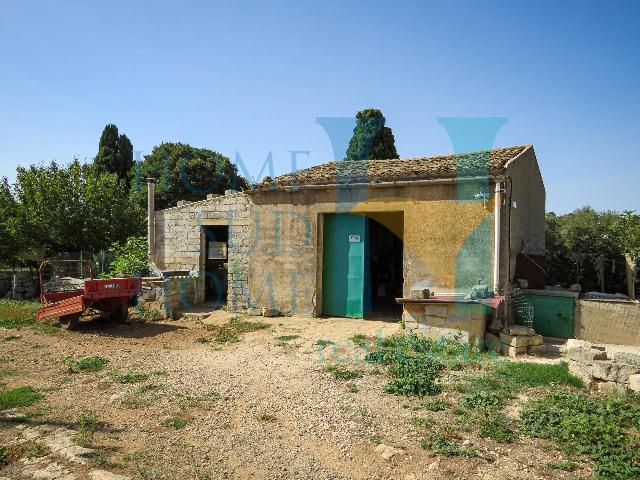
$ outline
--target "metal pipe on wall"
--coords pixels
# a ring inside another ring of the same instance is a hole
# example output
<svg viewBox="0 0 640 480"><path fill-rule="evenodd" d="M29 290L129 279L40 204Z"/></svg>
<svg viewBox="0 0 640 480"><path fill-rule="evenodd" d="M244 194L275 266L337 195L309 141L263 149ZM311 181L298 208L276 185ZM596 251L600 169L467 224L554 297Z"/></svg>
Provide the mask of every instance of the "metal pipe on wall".
<svg viewBox="0 0 640 480"><path fill-rule="evenodd" d="M499 287L500 259L501 222L502 191L502 183L498 181L495 185L494 206L494 251L493 274L493 288L494 294L498 294Z"/></svg>

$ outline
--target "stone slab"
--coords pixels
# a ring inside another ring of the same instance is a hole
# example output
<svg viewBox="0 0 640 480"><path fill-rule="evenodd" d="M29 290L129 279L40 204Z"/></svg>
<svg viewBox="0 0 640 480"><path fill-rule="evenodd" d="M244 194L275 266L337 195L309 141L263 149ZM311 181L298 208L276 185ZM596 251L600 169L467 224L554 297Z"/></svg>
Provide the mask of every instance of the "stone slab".
<svg viewBox="0 0 640 480"><path fill-rule="evenodd" d="M595 360L593 364L593 376L596 378L612 382L624 384L629 383L629 376L640 373L640 367L635 365L631 365L614 362L610 360Z"/></svg>
<svg viewBox="0 0 640 480"><path fill-rule="evenodd" d="M484 338L485 348L488 350L495 352L500 352L501 346L500 338L496 335L487 331Z"/></svg>
<svg viewBox="0 0 640 480"><path fill-rule="evenodd" d="M514 326L510 326L506 328L504 333L515 336L529 336L537 334L534 329L529 327L516 325Z"/></svg>
<svg viewBox="0 0 640 480"><path fill-rule="evenodd" d="M606 352L605 352L591 348L587 346L585 347L574 347L568 348L567 353L567 357L571 360L579 362L588 365L593 365L594 361L606 360L607 356Z"/></svg>
<svg viewBox="0 0 640 480"><path fill-rule="evenodd" d="M568 361L568 368L570 373L582 379L587 383L591 382L593 377L592 372L592 366L583 364L584 363L573 361Z"/></svg>
<svg viewBox="0 0 640 480"><path fill-rule="evenodd" d="M514 347L525 347L529 345L529 341L530 337L528 336L521 336L511 335L501 332L500 335L500 342L506 345Z"/></svg>
<svg viewBox="0 0 640 480"><path fill-rule="evenodd" d="M640 374L634 374L629 376L629 388L633 391L637 393L640 393Z"/></svg>

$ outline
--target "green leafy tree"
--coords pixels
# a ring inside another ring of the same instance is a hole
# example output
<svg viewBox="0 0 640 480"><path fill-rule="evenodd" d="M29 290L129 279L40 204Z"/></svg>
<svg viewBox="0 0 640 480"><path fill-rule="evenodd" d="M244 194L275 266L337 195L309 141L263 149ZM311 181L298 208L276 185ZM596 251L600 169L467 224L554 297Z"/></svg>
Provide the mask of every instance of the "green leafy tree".
<svg viewBox="0 0 640 480"><path fill-rule="evenodd" d="M356 125L346 153L345 160L386 159L391 159L398 158L394 137L391 129L385 126L385 118L380 110L371 108L359 111L356 116Z"/></svg>
<svg viewBox="0 0 640 480"><path fill-rule="evenodd" d="M117 125L109 124L104 128L100 138L98 153L94 161L95 165L99 173L115 173L120 179L124 180L127 188L130 182L130 173L134 164L133 157L133 145L127 136L123 134L119 134Z"/></svg>
<svg viewBox="0 0 640 480"><path fill-rule="evenodd" d="M624 259L610 227L618 216L613 212L598 212L590 207L584 207L565 215L558 216L549 212L546 217L546 251L545 266L548 284L567 286L578 282L585 291L595 290L613 292L620 292L624 287Z"/></svg>
<svg viewBox="0 0 640 480"><path fill-rule="evenodd" d="M187 144L179 143L164 143L155 147L150 154L145 156L143 161L136 165L132 191L139 205L146 206L146 185L143 180L148 177L153 177L158 179L156 190L156 208L161 209L175 206L179 200L193 201L202 200L209 194L223 194L226 189L244 190L249 187L247 180L238 174L236 166L225 156L211 150L193 147Z"/></svg>
<svg viewBox="0 0 640 480"><path fill-rule="evenodd" d="M635 284L637 280L637 266L640 261L640 216L633 211L626 211L621 214L612 222L610 227L616 243L625 256L626 274L626 278L629 298L636 299Z"/></svg>
<svg viewBox="0 0 640 480"><path fill-rule="evenodd" d="M14 266L17 261L17 252L20 248L19 243L20 238L16 216L17 212L17 204L12 194L8 181L6 177L2 177L0 183L0 264Z"/></svg>
<svg viewBox="0 0 640 480"><path fill-rule="evenodd" d="M16 183L14 187L16 202L16 217L23 240L25 251L31 248L44 251L39 256L46 256L60 252L85 250L96 252L111 245L114 241L121 241L133 234L144 231L144 211L138 206L129 203L127 196L122 194L125 184L113 173L100 173L93 165L82 165L76 160L63 167L54 162L48 165L33 165L28 168L18 167Z"/></svg>

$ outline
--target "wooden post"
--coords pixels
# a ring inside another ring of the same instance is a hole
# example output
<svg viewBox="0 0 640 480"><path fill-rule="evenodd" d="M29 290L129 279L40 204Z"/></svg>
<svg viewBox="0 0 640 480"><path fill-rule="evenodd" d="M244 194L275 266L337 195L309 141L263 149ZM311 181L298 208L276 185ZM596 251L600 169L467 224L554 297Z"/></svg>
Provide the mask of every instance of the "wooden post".
<svg viewBox="0 0 640 480"><path fill-rule="evenodd" d="M636 264L633 258L630 254L625 254L626 275L627 281L628 293L629 299L636 300L635 288L636 272Z"/></svg>

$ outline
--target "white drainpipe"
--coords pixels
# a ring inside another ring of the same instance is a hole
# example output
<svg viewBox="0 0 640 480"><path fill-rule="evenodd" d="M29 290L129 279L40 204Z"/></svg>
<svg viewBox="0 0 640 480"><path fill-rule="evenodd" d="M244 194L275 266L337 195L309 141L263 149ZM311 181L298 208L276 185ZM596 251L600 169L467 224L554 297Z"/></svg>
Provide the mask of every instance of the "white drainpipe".
<svg viewBox="0 0 640 480"><path fill-rule="evenodd" d="M148 192L148 252L149 260L151 263L155 262L155 188L157 180L153 178L147 178Z"/></svg>
<svg viewBox="0 0 640 480"><path fill-rule="evenodd" d="M501 216L502 194L502 184L498 180L495 185L494 208L494 251L493 274L493 290L496 295L498 293L499 285L500 263L500 251L501 229Z"/></svg>

